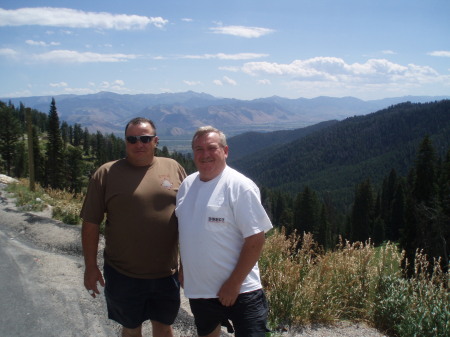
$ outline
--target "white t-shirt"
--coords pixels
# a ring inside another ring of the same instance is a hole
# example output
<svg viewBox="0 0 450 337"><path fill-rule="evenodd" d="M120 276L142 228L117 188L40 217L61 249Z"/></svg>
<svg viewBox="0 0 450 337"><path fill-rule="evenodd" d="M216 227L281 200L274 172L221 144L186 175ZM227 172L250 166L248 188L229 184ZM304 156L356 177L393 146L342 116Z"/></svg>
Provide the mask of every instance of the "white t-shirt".
<svg viewBox="0 0 450 337"><path fill-rule="evenodd" d="M216 298L220 288L231 274L237 263L245 238L272 228L272 224L261 203L259 190L255 183L235 170L227 166L221 174L213 180L206 182L201 181L197 172L187 177L181 185L177 194L177 202L176 213L179 224L179 233L180 251L184 275L184 293L189 298ZM240 294L262 288L260 278L258 264L256 264L241 286Z"/></svg>

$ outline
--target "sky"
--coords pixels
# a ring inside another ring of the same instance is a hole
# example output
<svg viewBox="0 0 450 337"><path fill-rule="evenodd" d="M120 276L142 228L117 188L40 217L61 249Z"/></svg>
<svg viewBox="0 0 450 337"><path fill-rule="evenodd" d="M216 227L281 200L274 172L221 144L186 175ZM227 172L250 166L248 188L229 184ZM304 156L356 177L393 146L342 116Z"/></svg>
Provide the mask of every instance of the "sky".
<svg viewBox="0 0 450 337"><path fill-rule="evenodd" d="M198 92L220 97L248 100L273 96L289 98L312 98L320 96L344 97L351 96L366 100L412 95L427 96L450 96L450 0L444 0L211 0L88 0L0 0L0 98L74 94L80 95L107 91L123 94Z"/></svg>

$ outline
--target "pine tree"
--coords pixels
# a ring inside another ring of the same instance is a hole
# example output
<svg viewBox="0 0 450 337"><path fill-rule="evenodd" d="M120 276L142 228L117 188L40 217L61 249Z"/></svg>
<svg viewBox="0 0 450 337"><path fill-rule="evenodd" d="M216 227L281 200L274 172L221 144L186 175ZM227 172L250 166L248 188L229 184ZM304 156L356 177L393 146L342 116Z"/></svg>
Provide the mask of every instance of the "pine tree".
<svg viewBox="0 0 450 337"><path fill-rule="evenodd" d="M65 121L64 120L61 124L60 131L61 129L61 135L63 142L65 148L69 142L70 138L70 129L68 123Z"/></svg>
<svg viewBox="0 0 450 337"><path fill-rule="evenodd" d="M99 166L107 162L108 160L106 149L106 142L105 138L101 132L97 131L96 135L93 142L93 150L96 157L96 166Z"/></svg>
<svg viewBox="0 0 450 337"><path fill-rule="evenodd" d="M13 162L13 175L18 178L25 177L28 175L27 172L27 156L25 143L23 139L22 139L17 142L16 142L15 146Z"/></svg>
<svg viewBox="0 0 450 337"><path fill-rule="evenodd" d="M0 102L0 156L3 161L3 165L7 175L11 175L13 167L15 157L20 154L16 153L20 147L18 149L17 145L22 134L25 131L21 129L20 122L14 114L15 110L13 105L6 106L3 102Z"/></svg>
<svg viewBox="0 0 450 337"><path fill-rule="evenodd" d="M310 188L306 186L303 191L297 197L295 202L294 215L294 227L300 234L307 233L311 233L317 235L319 225L320 217L320 205L316 193Z"/></svg>
<svg viewBox="0 0 450 337"><path fill-rule="evenodd" d="M69 185L68 187L71 192L76 193L80 193L82 190L84 182L84 168L85 166L83 160L83 150L79 147L74 147L70 146L67 150L66 167L66 172L68 177Z"/></svg>
<svg viewBox="0 0 450 337"><path fill-rule="evenodd" d="M380 215L385 224L385 232L387 239L392 240L393 234L393 229L392 227L396 224L391 223L392 213L392 204L394 199L394 195L397 188L398 180L397 174L395 169L391 169L391 171L388 177L384 179L382 187L381 197L380 204L381 209L380 210Z"/></svg>
<svg viewBox="0 0 450 337"><path fill-rule="evenodd" d="M401 233L404 230L406 223L405 223L406 205L405 184L401 181L397 186L394 193L394 197L392 201L391 211L389 223L390 223L390 236L387 238L392 241L399 241Z"/></svg>
<svg viewBox="0 0 450 337"><path fill-rule="evenodd" d="M60 127L59 119L56 106L55 100L53 97L52 99L48 119L48 130L47 137L48 139L46 147L46 185L55 188L60 189L64 188L64 150Z"/></svg>
<svg viewBox="0 0 450 337"><path fill-rule="evenodd" d="M35 170L35 180L42 185L45 185L46 182L45 177L45 155L42 153L39 140L38 132L38 128L34 125L32 129L33 145L34 166Z"/></svg>
<svg viewBox="0 0 450 337"><path fill-rule="evenodd" d="M416 250L421 249L429 258L432 263L434 258L443 258L444 263L443 267L446 268L448 264L448 245L447 241L448 235L448 220L445 214L439 197L438 180L440 176L435 151L430 139L427 135L420 145L418 152L415 166L410 174L411 194L407 203L405 229L402 234L401 240L402 246L405 250L408 257L412 261Z"/></svg>
<svg viewBox="0 0 450 337"><path fill-rule="evenodd" d="M432 145L430 139L427 135L423 140L420 146L416 161L415 170L416 173L413 194L417 202L423 202L429 205L433 203L437 195L437 190L436 159L437 161L435 150Z"/></svg>
<svg viewBox="0 0 450 337"><path fill-rule="evenodd" d="M333 245L331 229L331 225L328 219L329 219L326 206L323 204L321 209L319 223L317 233L317 242L321 245L327 250L333 248Z"/></svg>
<svg viewBox="0 0 450 337"><path fill-rule="evenodd" d="M85 128L83 134L83 147L84 155L88 155L90 151L91 142L90 141L90 135L87 128Z"/></svg>
<svg viewBox="0 0 450 337"><path fill-rule="evenodd" d="M369 239L372 233L373 223L373 211L374 205L373 194L373 190L369 179L368 179L357 186L354 203L352 211L351 222L351 239L354 241L361 241L363 242Z"/></svg>
<svg viewBox="0 0 450 337"><path fill-rule="evenodd" d="M83 136L83 131L81 127L81 125L76 123L73 128L73 144L71 144L75 146L79 146L82 144Z"/></svg>
<svg viewBox="0 0 450 337"><path fill-rule="evenodd" d="M440 182L439 184L440 188L439 192L440 198L440 203L442 206L442 213L443 223L442 234L444 238L445 244L445 250L443 254L443 265L448 267L443 269L448 271L450 250L450 147L447 153L445 159L441 165L440 176Z"/></svg>

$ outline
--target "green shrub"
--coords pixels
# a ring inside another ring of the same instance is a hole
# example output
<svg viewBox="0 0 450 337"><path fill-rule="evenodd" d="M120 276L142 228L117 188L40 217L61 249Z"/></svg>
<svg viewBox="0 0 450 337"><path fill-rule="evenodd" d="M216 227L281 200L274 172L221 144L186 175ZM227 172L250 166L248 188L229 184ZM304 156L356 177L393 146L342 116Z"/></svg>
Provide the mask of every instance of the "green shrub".
<svg viewBox="0 0 450 337"><path fill-rule="evenodd" d="M300 237L295 233L286 238L284 231L274 230L268 238L260 260L261 275L270 306L269 321L271 326L288 325L296 326L312 323L324 323L342 320L365 321L392 336L408 337L413 336L450 336L450 299L448 291L448 274L442 272L437 262L431 274L426 256L418 253L415 259L415 275L411 278L404 277L400 267L404 257L395 244L389 243L376 248L370 242L362 243L343 242L333 251L323 252L313 240L311 234L306 234Z"/></svg>
<svg viewBox="0 0 450 337"><path fill-rule="evenodd" d="M39 186L36 187L35 191L30 191L25 181L21 181L18 183L12 183L7 185L5 189L8 192L14 195L16 206L20 207L21 210L26 211L34 211L39 212L44 210L48 206L48 202L47 197L44 190Z"/></svg>

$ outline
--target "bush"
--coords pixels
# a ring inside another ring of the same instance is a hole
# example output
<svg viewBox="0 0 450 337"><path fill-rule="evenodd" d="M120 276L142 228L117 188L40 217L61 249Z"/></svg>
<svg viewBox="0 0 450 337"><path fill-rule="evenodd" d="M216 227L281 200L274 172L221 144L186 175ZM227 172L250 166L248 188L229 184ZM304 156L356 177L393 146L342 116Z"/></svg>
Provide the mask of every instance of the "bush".
<svg viewBox="0 0 450 337"><path fill-rule="evenodd" d="M450 336L450 298L448 290L448 274L444 274L440 268L440 263L434 263L435 267L432 273L428 272L429 264L427 257L420 252L416 252L414 267L415 272L412 278L385 277L380 283L374 308L374 322L377 327L385 329L397 336L410 336L425 337Z"/></svg>
<svg viewBox="0 0 450 337"><path fill-rule="evenodd" d="M261 275L270 306L269 321L271 326L289 325L296 326L312 323L328 323L339 320L365 321L383 331L396 336L450 336L450 300L448 290L448 274L442 272L438 262L430 275L426 256L416 253L415 274L412 278L405 278L400 267L404 256L392 242L376 248L370 242L362 243L341 242L334 251L323 252L314 241L311 234L285 236L284 231L275 230L268 238L260 260Z"/></svg>
<svg viewBox="0 0 450 337"><path fill-rule="evenodd" d="M81 208L83 199L83 195L75 195L66 191L62 190L48 188L44 189L40 185L36 184L35 191L30 191L28 187L28 181L25 179L21 179L18 183L10 184L6 187L6 191L12 193L16 199L16 205L25 211L43 211L45 208L50 206L52 209L52 217L61 221L67 224L72 224L74 225L82 223L79 215Z"/></svg>
<svg viewBox="0 0 450 337"><path fill-rule="evenodd" d="M39 212L44 210L49 204L48 196L45 195L45 190L38 185L36 185L35 191L30 191L27 184L27 180L21 180L17 183L11 183L6 186L5 190L10 193L14 195L16 205L23 211L34 211Z"/></svg>

